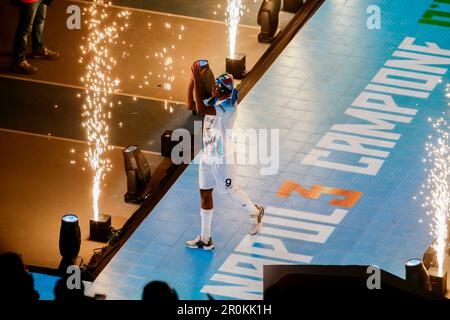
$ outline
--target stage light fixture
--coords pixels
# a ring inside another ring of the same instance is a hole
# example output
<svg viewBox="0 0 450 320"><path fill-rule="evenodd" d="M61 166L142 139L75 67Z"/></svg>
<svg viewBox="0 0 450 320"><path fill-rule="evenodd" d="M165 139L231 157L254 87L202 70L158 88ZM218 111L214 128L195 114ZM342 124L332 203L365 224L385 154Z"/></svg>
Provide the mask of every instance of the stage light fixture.
<svg viewBox="0 0 450 320"><path fill-rule="evenodd" d="M423 289L427 291L431 291L431 286L430 279L429 275L421 259L415 258L408 260L405 264L406 277L406 281L412 285Z"/></svg>
<svg viewBox="0 0 450 320"><path fill-rule="evenodd" d="M125 202L138 203L142 203L150 194L151 171L148 162L137 145L127 146L123 151L124 163L127 180L127 192L124 197Z"/></svg>
<svg viewBox="0 0 450 320"><path fill-rule="evenodd" d="M278 28L279 20L279 15L281 4L281 0L266 0L263 1L259 10L257 18L257 22L261 27L261 31L258 36L258 41L262 43L269 43L273 42L276 32Z"/></svg>
<svg viewBox="0 0 450 320"><path fill-rule="evenodd" d="M62 217L61 222L59 241L59 249L62 259L65 263L72 264L76 259L78 255L80 250L81 240L81 233L79 223L79 219L77 215L73 214L67 214Z"/></svg>

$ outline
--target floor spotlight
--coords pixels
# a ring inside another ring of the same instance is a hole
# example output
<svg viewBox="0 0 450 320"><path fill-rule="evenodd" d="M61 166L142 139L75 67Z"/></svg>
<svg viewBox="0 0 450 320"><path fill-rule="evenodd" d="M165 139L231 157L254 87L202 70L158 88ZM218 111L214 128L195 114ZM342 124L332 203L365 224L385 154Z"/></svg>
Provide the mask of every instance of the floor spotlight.
<svg viewBox="0 0 450 320"><path fill-rule="evenodd" d="M124 197L126 202L139 203L143 202L149 195L151 190L150 188L151 174L150 167L145 157L140 150L138 146L133 145L125 148L123 151L125 170L127 178L127 192Z"/></svg>
<svg viewBox="0 0 450 320"><path fill-rule="evenodd" d="M421 259L416 258L408 260L405 264L406 276L406 281L415 286L423 289L427 291L431 291L431 286L430 279L429 275Z"/></svg>
<svg viewBox="0 0 450 320"><path fill-rule="evenodd" d="M59 241L59 248L63 263L69 265L73 264L78 256L80 250L81 240L81 233L79 223L79 219L77 215L73 214L67 214L62 217L61 222Z"/></svg>
<svg viewBox="0 0 450 320"><path fill-rule="evenodd" d="M257 18L257 22L261 27L261 31L258 37L258 41L262 43L270 43L274 40L274 36L277 32L279 21L279 15L281 4L281 0L266 0L263 1L259 10Z"/></svg>

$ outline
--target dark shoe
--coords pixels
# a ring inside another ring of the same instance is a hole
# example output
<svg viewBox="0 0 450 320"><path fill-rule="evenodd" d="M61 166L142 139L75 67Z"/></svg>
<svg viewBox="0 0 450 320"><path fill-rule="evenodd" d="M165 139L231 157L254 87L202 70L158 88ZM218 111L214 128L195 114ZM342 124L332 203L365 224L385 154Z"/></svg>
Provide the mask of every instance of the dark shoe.
<svg viewBox="0 0 450 320"><path fill-rule="evenodd" d="M37 72L37 68L29 63L27 60L23 60L23 61L19 63L14 66L14 70L20 73L25 74L31 75L36 73Z"/></svg>
<svg viewBox="0 0 450 320"><path fill-rule="evenodd" d="M52 60L56 60L59 58L60 54L57 52L52 51L46 48L42 49L44 50L35 51L31 54L31 58L34 59L41 59Z"/></svg>

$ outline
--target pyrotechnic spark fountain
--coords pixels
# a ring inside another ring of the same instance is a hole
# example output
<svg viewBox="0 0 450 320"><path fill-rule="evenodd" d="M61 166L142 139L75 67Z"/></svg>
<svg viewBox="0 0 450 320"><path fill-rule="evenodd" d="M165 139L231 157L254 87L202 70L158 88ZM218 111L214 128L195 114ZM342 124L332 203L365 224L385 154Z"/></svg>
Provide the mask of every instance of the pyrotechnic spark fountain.
<svg viewBox="0 0 450 320"><path fill-rule="evenodd" d="M243 8L241 0L228 0L226 12L226 24L228 28L228 33L229 55L230 59L235 57L236 41L237 38L239 21L242 14L242 10Z"/></svg>
<svg viewBox="0 0 450 320"><path fill-rule="evenodd" d="M120 32L128 26L127 21L130 12L124 11L118 14L117 18L124 21L123 25L119 27L115 21L108 22L109 17L107 11L112 3L101 0L94 0L85 11L88 34L85 39L85 45L81 47L82 55L80 62L86 63L86 74L81 79L85 88L85 102L82 115L84 119L82 126L86 129L89 147L85 160L89 162L94 173L92 190L93 202L93 220L99 220L99 201L101 190L101 183L107 171L111 169L110 159L106 158L105 153L108 149L109 132L107 120L111 118L110 108L114 106L110 99L110 95L117 91L117 87L120 81L112 78L112 71L117 62L110 52L111 47L116 43Z"/></svg>
<svg viewBox="0 0 450 320"><path fill-rule="evenodd" d="M154 52L145 54L145 57L152 69L145 74L138 85L139 89L145 89L145 88L153 85L161 88L169 93L169 99L164 101L164 109L173 114L174 108L168 104L173 98L170 93L175 89L176 89L174 85L176 78L175 71L180 59L177 59L177 46L176 42L183 40L183 34L187 28L183 25L176 24L165 20L160 26L159 31L164 32L164 36L168 41ZM149 29L153 28L153 23L148 21L147 25ZM181 56L181 60L184 60L184 56Z"/></svg>
<svg viewBox="0 0 450 320"><path fill-rule="evenodd" d="M448 227L447 223L450 217L449 213L450 197L450 157L449 136L450 128L447 120L443 116L433 122L433 127L437 134L437 139L433 139L433 136L429 136L429 140L426 144L427 158L423 160L431 164L431 168L426 169L427 179L423 187L427 190L429 195L426 197L423 206L427 208L427 215L431 215L430 230L430 234L435 240L433 244L433 249L435 250L438 264L437 266L439 274L443 274L443 268L446 251L448 231ZM433 120L429 119L430 123Z"/></svg>

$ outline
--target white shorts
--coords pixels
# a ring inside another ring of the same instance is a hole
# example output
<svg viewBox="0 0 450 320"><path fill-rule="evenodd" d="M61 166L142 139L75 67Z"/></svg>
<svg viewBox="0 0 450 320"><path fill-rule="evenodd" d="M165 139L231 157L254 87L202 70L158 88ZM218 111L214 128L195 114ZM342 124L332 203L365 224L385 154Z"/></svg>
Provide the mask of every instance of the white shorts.
<svg viewBox="0 0 450 320"><path fill-rule="evenodd" d="M236 183L235 178L235 169L233 164L216 163L213 161L208 161L204 159L202 154L199 166L199 189L205 190L214 189L221 193L229 193L233 191Z"/></svg>

